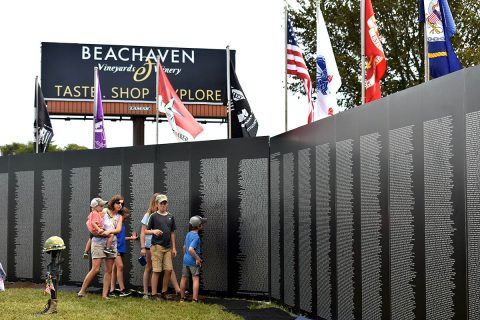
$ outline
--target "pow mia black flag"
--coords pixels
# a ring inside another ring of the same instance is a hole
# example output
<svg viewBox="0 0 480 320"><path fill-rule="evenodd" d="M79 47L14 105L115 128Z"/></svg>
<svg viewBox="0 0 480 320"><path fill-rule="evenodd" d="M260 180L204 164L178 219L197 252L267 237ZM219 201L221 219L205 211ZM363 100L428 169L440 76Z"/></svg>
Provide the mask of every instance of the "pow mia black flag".
<svg viewBox="0 0 480 320"><path fill-rule="evenodd" d="M255 137L258 130L258 123L251 109L236 75L232 61L230 64L230 75L231 97L232 106L231 107L231 138L251 137Z"/></svg>
<svg viewBox="0 0 480 320"><path fill-rule="evenodd" d="M49 115L42 91L38 81L36 81L35 106L36 115L34 123L34 152L36 152L36 142L38 141L38 153L42 153L46 152L53 136L53 131ZM37 134L39 139L37 141Z"/></svg>

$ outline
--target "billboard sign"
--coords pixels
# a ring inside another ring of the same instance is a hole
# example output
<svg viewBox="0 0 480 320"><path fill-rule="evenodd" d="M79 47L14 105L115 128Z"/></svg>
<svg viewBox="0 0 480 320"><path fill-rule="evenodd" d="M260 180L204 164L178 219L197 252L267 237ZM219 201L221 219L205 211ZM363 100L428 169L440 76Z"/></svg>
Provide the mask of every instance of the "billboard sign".
<svg viewBox="0 0 480 320"><path fill-rule="evenodd" d="M156 93L156 62L158 57L169 79L182 101L189 104L223 104L226 85L226 52L222 49L210 49L132 46L42 42L41 79L42 89L46 100L89 101L93 100L94 67L98 67L104 101L149 102L154 102ZM235 51L231 50L232 60L235 56Z"/></svg>

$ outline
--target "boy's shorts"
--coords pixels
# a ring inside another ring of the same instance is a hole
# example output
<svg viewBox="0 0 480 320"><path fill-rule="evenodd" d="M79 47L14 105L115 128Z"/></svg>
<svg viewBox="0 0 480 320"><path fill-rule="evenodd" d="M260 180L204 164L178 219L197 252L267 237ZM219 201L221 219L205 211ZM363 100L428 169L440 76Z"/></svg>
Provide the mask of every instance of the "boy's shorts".
<svg viewBox="0 0 480 320"><path fill-rule="evenodd" d="M165 270L168 271L174 270L173 269L172 257L170 248L164 248L163 246L157 245L152 245L150 249L151 253L152 267L153 272L161 272Z"/></svg>
<svg viewBox="0 0 480 320"><path fill-rule="evenodd" d="M102 245L100 245L92 243L91 252L92 259L114 258L117 256L117 252L116 251L114 255L111 255L107 257L107 253L106 255L103 250L106 248Z"/></svg>
<svg viewBox="0 0 480 320"><path fill-rule="evenodd" d="M191 266L183 265L182 272L182 277L191 277L189 276L197 277L200 275L200 271L201 267L199 266Z"/></svg>

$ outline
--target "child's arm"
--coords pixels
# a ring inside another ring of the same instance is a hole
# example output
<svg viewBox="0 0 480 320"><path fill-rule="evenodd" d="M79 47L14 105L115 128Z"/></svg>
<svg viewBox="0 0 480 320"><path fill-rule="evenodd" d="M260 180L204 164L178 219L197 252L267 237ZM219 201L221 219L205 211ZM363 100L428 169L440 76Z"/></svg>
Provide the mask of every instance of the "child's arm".
<svg viewBox="0 0 480 320"><path fill-rule="evenodd" d="M92 224L97 232L100 234L104 231L104 229L99 227L99 225L95 222L92 221Z"/></svg>
<svg viewBox="0 0 480 320"><path fill-rule="evenodd" d="M146 228L147 227L143 224L142 224L140 237L141 251L141 255L144 256L146 255L145 242L145 238L146 232L145 234Z"/></svg>
<svg viewBox="0 0 480 320"><path fill-rule="evenodd" d="M187 246L183 245L182 250L182 255L185 255L186 251L186 247Z"/></svg>
<svg viewBox="0 0 480 320"><path fill-rule="evenodd" d="M127 240L137 240L138 238L137 233L135 232L133 232L131 236L124 238Z"/></svg>
<svg viewBox="0 0 480 320"><path fill-rule="evenodd" d="M157 229L152 229L153 227L153 219L149 219L148 225L145 231L145 234L150 235L154 235L158 237L162 235L164 233L161 230Z"/></svg>
<svg viewBox="0 0 480 320"><path fill-rule="evenodd" d="M196 253L193 247L190 246L189 248L189 252L194 259L195 259L196 263L196 265L201 266L201 265L203 261Z"/></svg>

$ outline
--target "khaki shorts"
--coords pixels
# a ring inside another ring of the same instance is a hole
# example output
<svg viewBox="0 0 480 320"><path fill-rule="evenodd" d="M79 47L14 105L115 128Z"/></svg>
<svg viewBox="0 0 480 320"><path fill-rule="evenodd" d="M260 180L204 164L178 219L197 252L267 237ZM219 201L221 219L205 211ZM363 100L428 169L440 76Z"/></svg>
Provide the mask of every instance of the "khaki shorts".
<svg viewBox="0 0 480 320"><path fill-rule="evenodd" d="M150 249L151 253L152 264L152 268L153 272L158 272L173 270L173 265L172 260L171 249L169 248L165 248L159 245L152 245Z"/></svg>
<svg viewBox="0 0 480 320"><path fill-rule="evenodd" d="M115 255L111 255L107 257L103 250L104 250L104 247L105 246L92 243L91 252L92 259L114 258L118 255L117 254L115 251Z"/></svg>

